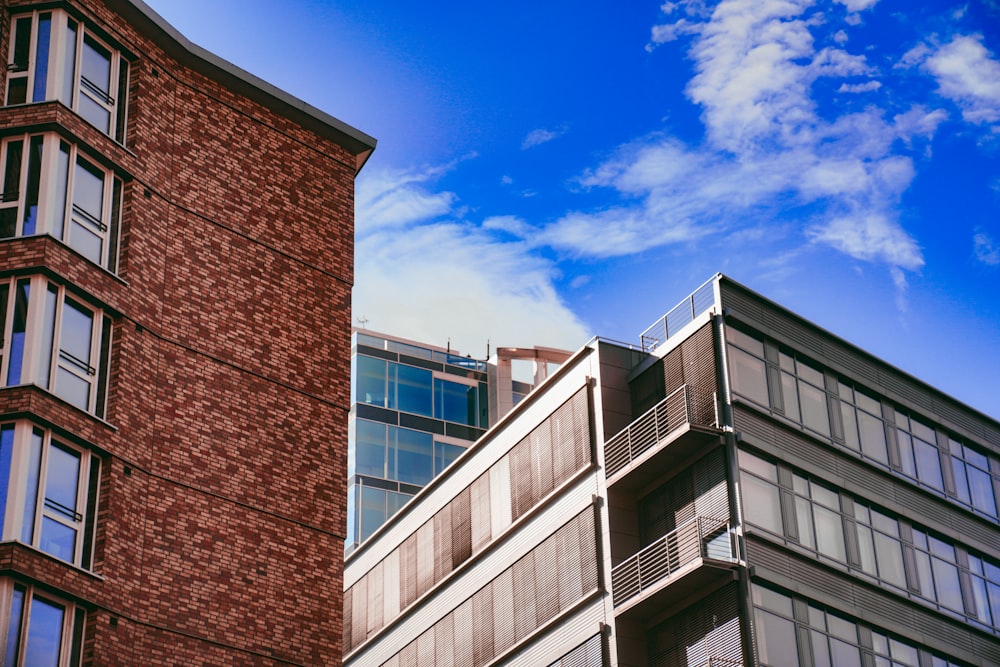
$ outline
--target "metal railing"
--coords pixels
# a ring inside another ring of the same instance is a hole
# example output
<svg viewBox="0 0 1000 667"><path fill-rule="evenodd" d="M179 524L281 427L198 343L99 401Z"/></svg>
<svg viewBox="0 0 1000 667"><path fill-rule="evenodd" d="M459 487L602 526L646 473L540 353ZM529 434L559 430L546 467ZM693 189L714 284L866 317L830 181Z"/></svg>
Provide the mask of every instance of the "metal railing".
<svg viewBox="0 0 1000 667"><path fill-rule="evenodd" d="M699 558L707 557L719 560L733 561L733 554L728 521L709 517L696 516L618 565L612 571L612 584L613 604L617 606L678 571L682 567Z"/></svg>
<svg viewBox="0 0 1000 667"><path fill-rule="evenodd" d="M682 385L636 419L624 429L610 438L605 445L605 460L606 474L609 478L626 467L645 452L655 446L673 431L688 423L693 423L699 407L705 407L704 401L711 399L715 403L714 397L702 396L692 390L689 385ZM707 426L713 424L701 424Z"/></svg>
<svg viewBox="0 0 1000 667"><path fill-rule="evenodd" d="M652 352L674 334L687 324L714 305L715 299L714 285L717 278L714 277L699 287L691 294L644 331L640 336L640 341L643 351Z"/></svg>

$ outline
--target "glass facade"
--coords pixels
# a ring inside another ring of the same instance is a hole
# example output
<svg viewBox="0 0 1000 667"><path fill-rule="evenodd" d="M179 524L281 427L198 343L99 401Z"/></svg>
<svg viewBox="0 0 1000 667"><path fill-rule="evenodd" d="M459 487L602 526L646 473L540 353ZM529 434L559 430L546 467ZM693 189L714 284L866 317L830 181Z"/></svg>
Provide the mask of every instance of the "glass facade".
<svg viewBox="0 0 1000 667"><path fill-rule="evenodd" d="M827 441L901 477L995 522L1000 522L996 491L1000 486L1000 462L958 438L926 423L921 419L884 400L865 388L821 370L819 365L796 354L729 326L726 333L731 385L734 395L758 408L790 421L809 434Z"/></svg>
<svg viewBox="0 0 1000 667"><path fill-rule="evenodd" d="M416 493L462 454L465 450L489 425L486 363L413 344L356 331L352 359L353 410L351 414L348 463L349 489L348 551L366 539Z"/></svg>

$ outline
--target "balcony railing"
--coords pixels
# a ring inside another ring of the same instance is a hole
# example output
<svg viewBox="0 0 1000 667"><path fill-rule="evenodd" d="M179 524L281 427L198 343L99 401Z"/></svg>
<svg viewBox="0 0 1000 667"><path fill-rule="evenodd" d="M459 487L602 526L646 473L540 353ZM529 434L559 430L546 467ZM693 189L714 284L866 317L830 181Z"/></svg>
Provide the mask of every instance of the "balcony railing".
<svg viewBox="0 0 1000 667"><path fill-rule="evenodd" d="M628 426L608 440L605 446L605 456L606 476L610 478L659 443L671 433L686 424L695 422L694 415L704 411L698 410L699 405L704 406L705 401L711 399L714 405L714 397L701 397L687 385L682 385L634 421ZM709 427L715 424L702 424Z"/></svg>
<svg viewBox="0 0 1000 667"><path fill-rule="evenodd" d="M616 607L675 573L686 565L702 558L731 562L734 558L728 520L696 516L621 563L612 570L612 582L613 602Z"/></svg>
<svg viewBox="0 0 1000 667"><path fill-rule="evenodd" d="M683 327L713 306L715 302L715 295L714 286L717 278L714 277L696 289L696 290L648 328L640 336L641 346L644 352L652 352Z"/></svg>

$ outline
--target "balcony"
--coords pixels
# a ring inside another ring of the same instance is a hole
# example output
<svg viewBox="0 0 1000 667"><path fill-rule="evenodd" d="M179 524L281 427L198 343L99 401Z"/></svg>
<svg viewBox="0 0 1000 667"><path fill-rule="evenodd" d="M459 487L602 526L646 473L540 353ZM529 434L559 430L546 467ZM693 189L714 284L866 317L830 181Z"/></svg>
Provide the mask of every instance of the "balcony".
<svg viewBox="0 0 1000 667"><path fill-rule="evenodd" d="M682 385L617 434L608 440L605 446L605 467L609 487L616 485L618 490L634 490L642 487L668 470L671 465L681 461L698 451L721 442L721 430L716 427L718 420L714 407L716 403L714 395L700 395L687 385ZM714 419L695 419L699 415L715 415ZM699 424L699 420L713 423Z"/></svg>
<svg viewBox="0 0 1000 667"><path fill-rule="evenodd" d="M696 516L619 564L612 571L612 592L616 615L634 617L652 615L726 578L734 576L736 561L728 520Z"/></svg>

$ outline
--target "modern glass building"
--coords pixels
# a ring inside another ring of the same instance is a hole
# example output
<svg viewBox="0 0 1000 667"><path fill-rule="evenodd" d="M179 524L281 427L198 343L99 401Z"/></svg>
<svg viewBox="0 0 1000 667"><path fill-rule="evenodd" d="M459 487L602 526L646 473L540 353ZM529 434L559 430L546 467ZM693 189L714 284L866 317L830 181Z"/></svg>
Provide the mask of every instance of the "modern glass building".
<svg viewBox="0 0 1000 667"><path fill-rule="evenodd" d="M938 667L1000 664L1000 424L723 276L717 274L644 332L634 347L594 338L491 427L473 446L345 560L344 665L714 666L761 665L772 666Z"/></svg>
<svg viewBox="0 0 1000 667"><path fill-rule="evenodd" d="M346 548L348 553L371 534L485 432L489 425L488 366L485 362L437 348L364 330L354 332L352 342L352 382L353 398L349 424L348 475L348 522Z"/></svg>

